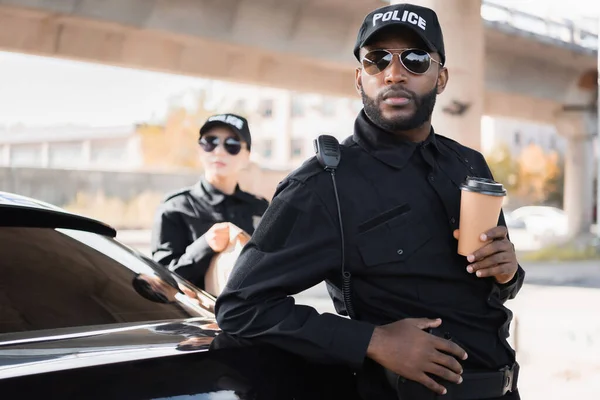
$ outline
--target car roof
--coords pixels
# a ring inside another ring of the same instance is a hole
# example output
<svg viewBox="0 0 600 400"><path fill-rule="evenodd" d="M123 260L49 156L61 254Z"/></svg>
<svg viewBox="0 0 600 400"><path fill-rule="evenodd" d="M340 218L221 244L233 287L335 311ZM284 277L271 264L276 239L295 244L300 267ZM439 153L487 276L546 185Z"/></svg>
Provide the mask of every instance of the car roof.
<svg viewBox="0 0 600 400"><path fill-rule="evenodd" d="M80 215L69 212L52 204L28 197L12 193L0 191L0 226L23 227L56 228L61 228L74 229L86 231L112 237L116 237L116 230L103 222Z"/></svg>
<svg viewBox="0 0 600 400"><path fill-rule="evenodd" d="M28 197L8 192L0 191L0 207L10 206L41 209L51 209L57 211L61 211L66 212L66 210L51 204L38 200Z"/></svg>

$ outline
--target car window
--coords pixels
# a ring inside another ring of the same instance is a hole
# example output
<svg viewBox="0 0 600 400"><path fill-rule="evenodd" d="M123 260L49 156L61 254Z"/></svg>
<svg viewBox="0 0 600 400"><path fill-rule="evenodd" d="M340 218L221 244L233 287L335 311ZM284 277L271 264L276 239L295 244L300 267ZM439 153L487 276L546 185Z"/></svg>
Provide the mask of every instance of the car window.
<svg viewBox="0 0 600 400"><path fill-rule="evenodd" d="M177 289L177 282L167 270L158 271L154 266L111 239L93 233L62 229L14 227L0 227L0 334L7 333L118 323L125 323L205 316L198 312L190 298Z"/></svg>

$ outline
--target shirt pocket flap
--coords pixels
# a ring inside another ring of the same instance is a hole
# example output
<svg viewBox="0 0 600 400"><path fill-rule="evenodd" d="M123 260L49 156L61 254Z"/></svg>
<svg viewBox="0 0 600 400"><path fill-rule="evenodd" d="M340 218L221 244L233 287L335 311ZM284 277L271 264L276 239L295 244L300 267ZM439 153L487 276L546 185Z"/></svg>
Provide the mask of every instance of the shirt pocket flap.
<svg viewBox="0 0 600 400"><path fill-rule="evenodd" d="M428 228L422 223L417 225L405 225L389 230L385 236L381 236L377 239L372 237L366 238L357 245L361 256L366 266L373 266L387 263L402 262L407 260L431 238L431 234Z"/></svg>

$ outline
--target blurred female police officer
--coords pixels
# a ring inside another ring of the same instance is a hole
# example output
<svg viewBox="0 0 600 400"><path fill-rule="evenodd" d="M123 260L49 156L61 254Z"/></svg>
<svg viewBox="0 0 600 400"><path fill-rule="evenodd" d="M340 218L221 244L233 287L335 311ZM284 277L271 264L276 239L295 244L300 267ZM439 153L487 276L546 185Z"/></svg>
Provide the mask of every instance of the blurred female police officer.
<svg viewBox="0 0 600 400"><path fill-rule="evenodd" d="M152 236L151 249L154 260L187 279L199 287L204 289L204 276L213 256L226 248L229 243L229 228L227 222L231 222L251 235L268 205L268 201L241 190L238 184L241 172L249 161L251 138L247 120L240 116L232 114L219 114L209 118L200 130L199 144L201 149L200 160L204 170L204 177L195 185L178 191L166 197L156 215Z"/></svg>

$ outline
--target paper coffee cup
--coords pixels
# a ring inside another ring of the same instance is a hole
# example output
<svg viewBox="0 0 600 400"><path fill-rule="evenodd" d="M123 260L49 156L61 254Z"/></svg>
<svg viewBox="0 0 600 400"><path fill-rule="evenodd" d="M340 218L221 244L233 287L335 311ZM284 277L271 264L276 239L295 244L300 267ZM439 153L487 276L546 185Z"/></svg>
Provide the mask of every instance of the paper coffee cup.
<svg viewBox="0 0 600 400"><path fill-rule="evenodd" d="M492 241L484 242L480 240L480 235L497 226L504 198L506 191L502 184L489 179L472 177L468 177L465 182L461 185L461 197L459 231L458 248L458 254L465 256L469 255Z"/></svg>

